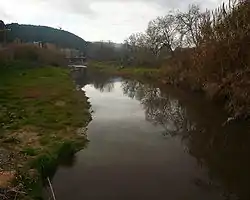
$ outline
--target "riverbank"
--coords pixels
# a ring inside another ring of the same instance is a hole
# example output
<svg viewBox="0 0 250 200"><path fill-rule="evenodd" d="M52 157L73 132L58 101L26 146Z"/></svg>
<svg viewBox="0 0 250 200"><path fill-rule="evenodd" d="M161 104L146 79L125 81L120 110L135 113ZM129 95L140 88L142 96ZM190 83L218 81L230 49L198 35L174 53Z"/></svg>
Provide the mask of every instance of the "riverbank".
<svg viewBox="0 0 250 200"><path fill-rule="evenodd" d="M85 134L85 128L91 119L91 116L89 111L90 105L87 98L83 92L77 91L73 82L70 77L70 73L69 69L49 66L38 66L25 61L20 62L14 61L0 66L0 97L1 95L0 116L1 125L0 134L0 142L1 146L0 151L0 195L9 199L40 199L42 195L42 187L44 183L43 179L52 175L60 159L70 155L83 148L87 143L87 138Z"/></svg>
<svg viewBox="0 0 250 200"><path fill-rule="evenodd" d="M92 61L88 63L88 70L92 70L97 72L106 73L111 75L120 76L128 78L135 78L141 80L147 80L147 81L151 80L156 81L160 81L161 76L161 72L160 69L147 68L141 67L123 67L114 62L98 62Z"/></svg>
<svg viewBox="0 0 250 200"><path fill-rule="evenodd" d="M241 118L245 119L250 117L250 101L248 93L249 93L247 77L247 74L237 73L237 76L229 73L227 78L224 79L219 82L215 82L203 79L200 79L198 75L192 71L187 70L187 68L180 67L175 63L168 67L165 66L160 68L129 67L121 67L114 63L94 62L90 62L88 65L90 69L114 75L121 76L128 78L130 77L135 78L139 80L143 80L150 81L163 85L171 85L195 92L205 93L204 94L207 98L213 101L217 102L223 106L229 116L233 117L234 119ZM241 79L238 77L242 77Z"/></svg>

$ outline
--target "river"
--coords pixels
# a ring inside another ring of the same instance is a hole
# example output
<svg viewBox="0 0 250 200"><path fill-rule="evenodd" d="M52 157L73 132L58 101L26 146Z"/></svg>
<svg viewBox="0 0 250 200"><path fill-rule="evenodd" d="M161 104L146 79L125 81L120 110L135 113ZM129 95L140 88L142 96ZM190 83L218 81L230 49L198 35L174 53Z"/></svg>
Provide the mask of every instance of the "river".
<svg viewBox="0 0 250 200"><path fill-rule="evenodd" d="M93 120L88 127L87 134L90 141L87 148L77 153L68 165L63 165L59 167L52 181L57 200L144 200L148 199L161 200L219 200L250 199L249 183L250 177L250 166L249 162L250 148L250 139L247 124L240 122L234 122L224 123L228 117L221 108L213 104L200 95L166 87L157 86L147 83L141 83L135 80L127 80L117 77L108 77L101 75L80 75L74 77L78 85L88 95L93 111Z"/></svg>

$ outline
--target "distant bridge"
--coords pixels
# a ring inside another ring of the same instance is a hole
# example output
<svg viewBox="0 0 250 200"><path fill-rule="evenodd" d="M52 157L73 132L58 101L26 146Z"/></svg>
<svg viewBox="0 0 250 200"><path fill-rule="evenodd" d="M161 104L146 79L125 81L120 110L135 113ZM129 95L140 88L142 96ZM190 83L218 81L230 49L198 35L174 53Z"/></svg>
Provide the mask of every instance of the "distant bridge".
<svg viewBox="0 0 250 200"><path fill-rule="evenodd" d="M86 62L86 57L69 57L67 58L68 62L68 65L71 69L73 71L83 72L85 73L87 69Z"/></svg>
<svg viewBox="0 0 250 200"><path fill-rule="evenodd" d="M85 58L87 57L69 57L65 58L68 60L69 65L84 65L85 64L87 59Z"/></svg>

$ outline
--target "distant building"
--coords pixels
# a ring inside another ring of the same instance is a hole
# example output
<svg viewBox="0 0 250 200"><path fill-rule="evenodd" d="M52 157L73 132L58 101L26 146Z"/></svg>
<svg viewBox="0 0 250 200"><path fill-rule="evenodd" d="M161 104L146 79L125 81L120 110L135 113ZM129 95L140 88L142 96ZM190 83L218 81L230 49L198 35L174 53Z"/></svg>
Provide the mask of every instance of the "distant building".
<svg viewBox="0 0 250 200"><path fill-rule="evenodd" d="M43 43L40 41L36 41L31 43L33 44L33 45L39 48L43 48Z"/></svg>

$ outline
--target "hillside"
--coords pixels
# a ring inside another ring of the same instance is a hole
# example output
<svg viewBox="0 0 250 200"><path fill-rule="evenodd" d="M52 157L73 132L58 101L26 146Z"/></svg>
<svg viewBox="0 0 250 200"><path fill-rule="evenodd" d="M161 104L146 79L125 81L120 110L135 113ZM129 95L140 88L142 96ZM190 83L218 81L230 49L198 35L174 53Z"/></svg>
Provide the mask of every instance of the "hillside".
<svg viewBox="0 0 250 200"><path fill-rule="evenodd" d="M87 43L86 41L79 37L69 32L63 30L55 29L50 27L42 26L26 25L22 25L15 23L11 23L13 24L7 24L7 28L11 29L11 30L8 35L8 41L12 41L17 38L21 39L24 42L31 42L36 41L47 42L52 43L64 48L73 48L78 49L84 52L86 51Z"/></svg>

